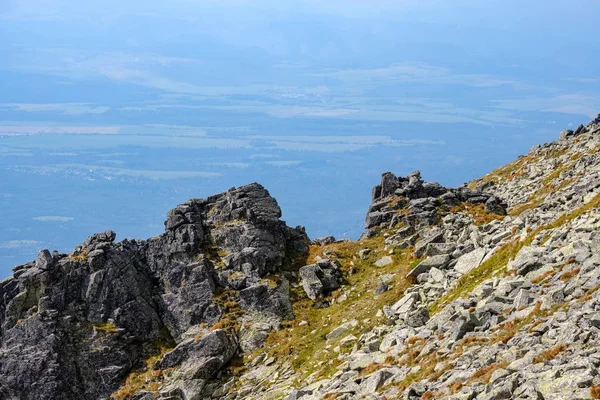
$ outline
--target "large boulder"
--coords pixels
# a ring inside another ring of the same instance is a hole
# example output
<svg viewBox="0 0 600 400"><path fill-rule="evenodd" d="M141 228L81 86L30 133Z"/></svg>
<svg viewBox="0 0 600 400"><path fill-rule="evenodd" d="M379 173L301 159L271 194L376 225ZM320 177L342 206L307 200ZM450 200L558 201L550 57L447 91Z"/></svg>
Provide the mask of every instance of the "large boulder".
<svg viewBox="0 0 600 400"><path fill-rule="evenodd" d="M480 265L484 258L486 254L486 250L483 248L478 248L466 254L462 255L454 266L454 270L462 274L466 274L472 270Z"/></svg>
<svg viewBox="0 0 600 400"><path fill-rule="evenodd" d="M215 375L236 353L238 346L235 336L229 334L223 330L219 329L206 334L198 339L194 338L188 339L180 343L171 351L165 354L162 359L158 362L157 367L163 370L185 364L186 369L193 369L192 378L198 378L207 379Z"/></svg>
<svg viewBox="0 0 600 400"><path fill-rule="evenodd" d="M240 291L240 306L243 310L263 313L272 315L284 319L293 319L292 306L290 301L289 288L289 283L285 278L281 278L280 283L263 283L251 286Z"/></svg>
<svg viewBox="0 0 600 400"><path fill-rule="evenodd" d="M445 268L448 264L450 260L450 256L446 254L432 256L427 258L421 262L407 274L407 277L411 277L416 278L419 274L427 272L433 268L441 269Z"/></svg>
<svg viewBox="0 0 600 400"><path fill-rule="evenodd" d="M323 260L316 264L307 265L299 269L299 273L302 279L302 285L308 297L314 300L315 299L329 295L332 291L337 289L340 287L341 279L341 272L337 264L329 260Z"/></svg>

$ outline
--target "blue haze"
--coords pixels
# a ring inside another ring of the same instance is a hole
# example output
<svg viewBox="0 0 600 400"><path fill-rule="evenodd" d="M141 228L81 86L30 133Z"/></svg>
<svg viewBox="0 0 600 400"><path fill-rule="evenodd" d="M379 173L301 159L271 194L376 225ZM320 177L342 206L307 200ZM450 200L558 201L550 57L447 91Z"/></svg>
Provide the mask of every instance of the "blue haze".
<svg viewBox="0 0 600 400"><path fill-rule="evenodd" d="M372 188L384 170L406 175L418 168L426 179L454 186L486 173L526 152L534 144L554 140L560 130L586 122L600 112L600 29L595 21L600 4L591 0L552 1L480 0L268 1L192 0L155 1L0 0L0 277L8 276L12 267L33 258L42 247L67 252L93 232L114 229L119 238L145 238L162 233L166 211L189 198L205 196L253 181L261 182L278 200L289 225L305 225L310 236L359 237Z"/></svg>

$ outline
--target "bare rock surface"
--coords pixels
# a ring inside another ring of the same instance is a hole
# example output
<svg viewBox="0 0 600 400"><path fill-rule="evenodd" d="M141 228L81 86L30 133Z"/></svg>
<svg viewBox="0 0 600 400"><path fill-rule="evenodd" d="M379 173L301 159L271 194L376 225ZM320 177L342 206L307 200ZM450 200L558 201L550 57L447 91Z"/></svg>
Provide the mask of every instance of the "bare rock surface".
<svg viewBox="0 0 600 400"><path fill-rule="evenodd" d="M42 250L35 261L15 268L13 276L0 283L0 397L8 399L94 399L108 396L122 385L131 372L144 366L144 360L158 352L161 345L176 347L160 361L163 368L195 369L187 375L191 380L212 378L238 351L237 338L228 331L218 330L196 340L186 338L199 324L214 325L226 315L218 293L230 289L242 308L276 315L279 319L292 318L288 286L283 279L273 288L261 283L263 276L280 271L285 261L307 252L309 241L302 228L291 229L279 220L281 212L276 202L261 185L251 184L203 199L193 199L169 211L162 235L144 241L126 240L116 243L114 231L104 232L88 237L72 254L52 255L46 250Z"/></svg>

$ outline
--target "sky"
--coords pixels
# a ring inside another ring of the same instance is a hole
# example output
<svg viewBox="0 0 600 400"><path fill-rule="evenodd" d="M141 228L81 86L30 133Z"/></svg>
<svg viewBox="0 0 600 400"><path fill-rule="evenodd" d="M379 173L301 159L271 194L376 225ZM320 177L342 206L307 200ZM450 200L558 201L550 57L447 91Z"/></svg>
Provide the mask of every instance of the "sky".
<svg viewBox="0 0 600 400"><path fill-rule="evenodd" d="M190 197L204 197L255 180L265 185L280 202L286 222L306 226L310 236L359 237L371 190L385 170L405 175L419 168L426 179L455 187L523 154L534 144L555 140L561 130L586 122L600 113L600 29L595 20L600 3L590 0L551 1L407 0L340 1L191 0L147 1L0 0L0 251L0 277L9 275L12 267L35 257L42 247L67 252L94 232L114 228L119 239L159 235L166 211Z"/></svg>

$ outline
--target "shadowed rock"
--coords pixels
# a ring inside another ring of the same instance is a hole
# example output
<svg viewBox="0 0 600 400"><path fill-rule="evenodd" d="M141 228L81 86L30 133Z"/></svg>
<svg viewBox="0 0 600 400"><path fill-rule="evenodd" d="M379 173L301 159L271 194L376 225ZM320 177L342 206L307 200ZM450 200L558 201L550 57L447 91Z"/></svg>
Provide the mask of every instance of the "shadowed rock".
<svg viewBox="0 0 600 400"><path fill-rule="evenodd" d="M278 272L284 263L307 253L309 241L303 228L292 229L280 220L281 211L274 198L260 184L251 184L203 199L192 199L168 212L163 234L147 240L124 240L115 244L115 233L111 231L96 234L88 238L70 255L52 255L44 249L35 261L15 268L14 276L0 282L0 392L4 398L35 399L94 399L107 396L118 388L131 371L144 366L144 360L159 351L155 342L179 344L163 361L170 366L184 365L189 372L182 387L190 393L204 385L200 382L214 376L237 350L236 341L223 331L216 331L194 343L185 337L201 323L212 325L224 315L221 303L216 300L217 291L227 288L238 290L248 287L240 299L244 308L288 318L292 317L287 284L260 292L253 290L265 274ZM242 280L226 279L235 273L244 276Z"/></svg>

